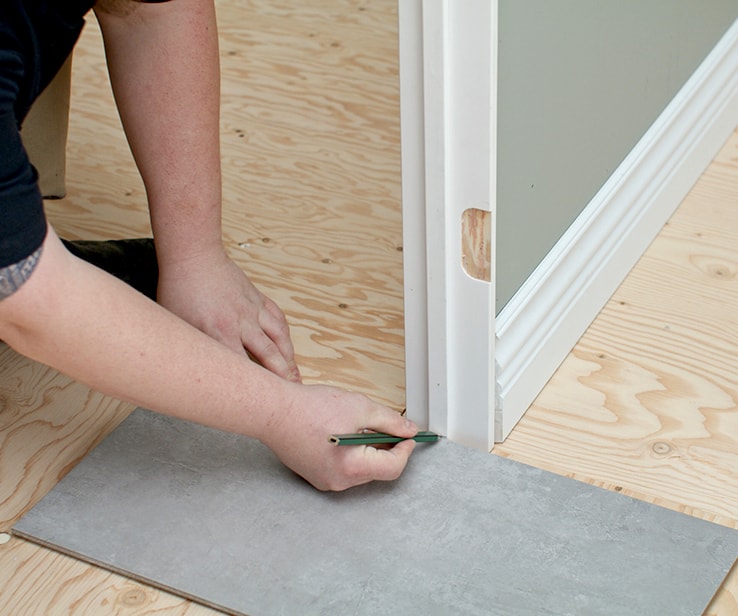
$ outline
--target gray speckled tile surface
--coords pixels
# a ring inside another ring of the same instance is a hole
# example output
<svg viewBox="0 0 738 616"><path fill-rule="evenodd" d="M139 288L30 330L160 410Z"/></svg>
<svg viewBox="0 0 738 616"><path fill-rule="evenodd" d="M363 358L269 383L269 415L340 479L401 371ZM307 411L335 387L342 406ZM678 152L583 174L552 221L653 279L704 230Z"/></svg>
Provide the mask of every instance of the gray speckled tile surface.
<svg viewBox="0 0 738 616"><path fill-rule="evenodd" d="M537 615L596 614L693 615L701 613L738 554L738 532L449 442L418 446L404 475L397 482L367 485L339 494L320 494L286 469L258 442L137 409L16 525L14 532L62 551L232 612L257 616L276 614L464 614Z"/></svg>

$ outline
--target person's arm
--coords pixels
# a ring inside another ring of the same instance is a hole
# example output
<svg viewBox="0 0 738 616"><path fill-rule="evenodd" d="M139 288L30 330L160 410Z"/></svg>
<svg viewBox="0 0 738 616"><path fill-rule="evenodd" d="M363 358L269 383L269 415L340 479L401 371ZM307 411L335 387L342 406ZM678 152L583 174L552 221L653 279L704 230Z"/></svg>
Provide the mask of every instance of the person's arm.
<svg viewBox="0 0 738 616"><path fill-rule="evenodd" d="M158 302L234 350L244 351L244 347L265 366L284 378L300 380L287 323L282 311L258 290L225 253L221 237L221 177L219 136L220 76L215 12L212 0L174 0L166 3L141 5L116 1L116 10L106 11L106 2L99 2L96 11L103 32L110 76L125 131L146 187L159 264Z"/></svg>
<svg viewBox="0 0 738 616"><path fill-rule="evenodd" d="M319 489L340 490L376 479L393 480L403 471L415 441L404 441L386 451L367 447L335 447L329 443L329 434L357 432L365 428L407 437L413 437L418 428L392 410L375 403L364 396L322 386L306 386L282 379L203 333L113 277L69 254L50 228L32 275L16 292L0 301L0 338L21 353L56 368L98 390L152 410L260 439L288 466Z"/></svg>

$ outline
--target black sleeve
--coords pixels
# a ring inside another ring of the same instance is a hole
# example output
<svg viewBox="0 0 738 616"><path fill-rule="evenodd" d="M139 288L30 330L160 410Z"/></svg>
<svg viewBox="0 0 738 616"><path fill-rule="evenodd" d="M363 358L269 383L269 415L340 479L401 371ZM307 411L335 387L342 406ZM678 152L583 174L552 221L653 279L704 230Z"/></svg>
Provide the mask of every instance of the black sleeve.
<svg viewBox="0 0 738 616"><path fill-rule="evenodd" d="M23 64L19 53L1 44L8 39L0 35L0 268L15 263L31 255L43 242L47 230L42 199L37 181L37 175L29 160L22 144L14 107L22 80Z"/></svg>
<svg viewBox="0 0 738 616"><path fill-rule="evenodd" d="M20 138L19 127L32 103L51 80L68 56L78 38L84 23L84 16L94 4L94 0L0 0L0 268L21 261L36 251L44 240L47 228L36 172L29 161Z"/></svg>

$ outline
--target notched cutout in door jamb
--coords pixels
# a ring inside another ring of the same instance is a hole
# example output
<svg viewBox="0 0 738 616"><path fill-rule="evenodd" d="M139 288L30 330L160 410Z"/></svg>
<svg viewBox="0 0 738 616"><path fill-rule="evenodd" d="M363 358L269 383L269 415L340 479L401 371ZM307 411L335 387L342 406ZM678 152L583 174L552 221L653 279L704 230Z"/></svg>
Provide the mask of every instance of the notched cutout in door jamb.
<svg viewBox="0 0 738 616"><path fill-rule="evenodd" d="M461 252L462 266L465 272L474 279L491 282L491 212L475 208L469 208L462 213L461 222Z"/></svg>

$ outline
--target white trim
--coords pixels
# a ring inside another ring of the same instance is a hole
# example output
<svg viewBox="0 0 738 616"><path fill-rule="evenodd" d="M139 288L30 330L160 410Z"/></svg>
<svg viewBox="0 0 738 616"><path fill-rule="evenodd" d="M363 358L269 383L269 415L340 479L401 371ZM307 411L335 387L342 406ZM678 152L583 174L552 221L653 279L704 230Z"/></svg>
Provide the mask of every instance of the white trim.
<svg viewBox="0 0 738 616"><path fill-rule="evenodd" d="M463 211L472 208L493 212L496 189L496 84L497 0L423 0L419 3L400 2L400 61L403 156L403 226L405 230L406 348L408 416L453 440L488 450L494 444L494 283L472 279L462 268L461 228ZM422 90L422 102L416 95ZM494 241L490 247L494 258Z"/></svg>
<svg viewBox="0 0 738 616"><path fill-rule="evenodd" d="M425 143L424 134L422 0L401 0L398 4L402 166L403 252L404 276L405 364L406 398L407 415L423 428L428 428L428 321L426 253L425 202Z"/></svg>
<svg viewBox="0 0 738 616"><path fill-rule="evenodd" d="M496 438L498 442L506 437L663 226L738 123L738 25L736 21L586 208L498 316L496 356L497 369Z"/></svg>

